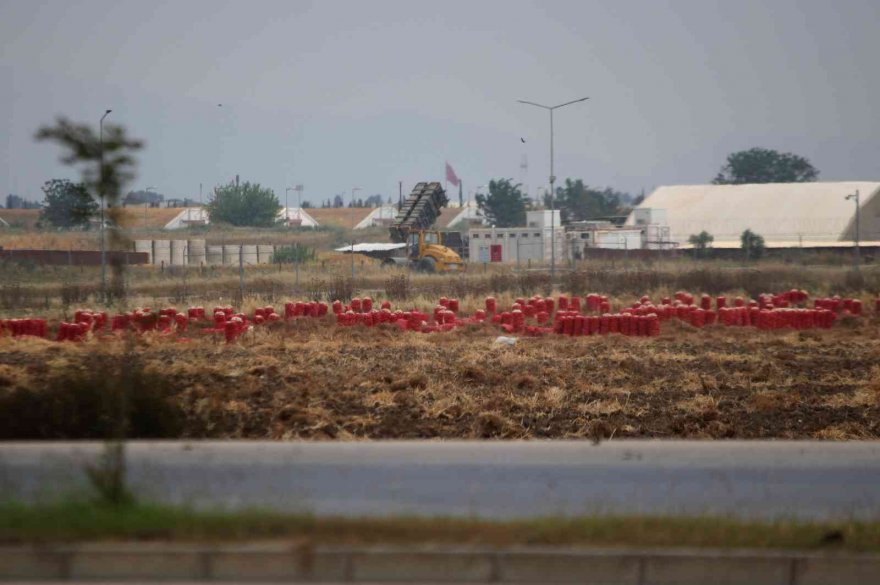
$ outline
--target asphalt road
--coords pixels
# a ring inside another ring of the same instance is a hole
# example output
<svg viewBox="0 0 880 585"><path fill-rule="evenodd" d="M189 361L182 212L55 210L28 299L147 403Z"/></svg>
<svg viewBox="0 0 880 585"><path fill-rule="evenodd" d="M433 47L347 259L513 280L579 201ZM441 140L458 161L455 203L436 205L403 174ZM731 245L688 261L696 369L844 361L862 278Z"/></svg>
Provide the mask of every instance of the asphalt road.
<svg viewBox="0 0 880 585"><path fill-rule="evenodd" d="M719 515L744 518L880 519L880 442L769 442L613 441L595 445L585 442L409 442L189 442L134 442L128 446L128 473L134 493L147 500L206 508L258 508L348 517L404 515L475 517L502 519L600 514L649 515ZM85 467L96 462L104 447L98 443L0 443L0 496L29 501L89 493Z"/></svg>

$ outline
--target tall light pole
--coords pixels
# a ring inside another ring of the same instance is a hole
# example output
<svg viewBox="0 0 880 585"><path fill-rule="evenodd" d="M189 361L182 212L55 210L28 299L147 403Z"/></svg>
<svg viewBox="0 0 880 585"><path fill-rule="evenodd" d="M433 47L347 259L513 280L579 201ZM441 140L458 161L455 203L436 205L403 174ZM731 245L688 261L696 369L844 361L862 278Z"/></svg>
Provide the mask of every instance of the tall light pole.
<svg viewBox="0 0 880 585"><path fill-rule="evenodd" d="M352 187L351 192L351 203L353 208L354 206L354 202L355 192L360 191L363 189L359 187Z"/></svg>
<svg viewBox="0 0 880 585"><path fill-rule="evenodd" d="M847 200L854 199L856 208L855 211L855 263L857 269L860 262L860 226L859 228L860 220L860 197L859 190L856 190L854 194L847 195L845 198Z"/></svg>
<svg viewBox="0 0 880 585"><path fill-rule="evenodd" d="M99 170L99 194L101 201L101 209L100 218L101 222L100 229L101 271L101 288L102 296L106 303L106 257L105 234L105 205L104 182L104 155L103 132L103 120L113 111L108 108L100 119L99 126L99 142L100 146L99 157L100 172Z"/></svg>
<svg viewBox="0 0 880 585"><path fill-rule="evenodd" d="M554 186L556 178L554 174L554 135L553 116L554 110L576 103L586 101L590 97L585 97L553 106L549 106L529 101L521 100L516 100L520 103L535 106L549 111L550 129L550 177L549 175L550 187L551 221L551 286L555 276L555 224L554 199L555 195Z"/></svg>

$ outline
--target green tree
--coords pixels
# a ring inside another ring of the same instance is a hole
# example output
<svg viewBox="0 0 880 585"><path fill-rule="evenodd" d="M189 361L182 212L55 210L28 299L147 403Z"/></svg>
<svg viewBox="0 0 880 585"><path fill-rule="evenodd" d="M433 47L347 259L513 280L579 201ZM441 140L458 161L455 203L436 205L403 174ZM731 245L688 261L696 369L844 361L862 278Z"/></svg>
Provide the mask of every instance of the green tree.
<svg viewBox="0 0 880 585"><path fill-rule="evenodd" d="M763 256L765 249L765 242L763 237L751 231L750 229L746 229L741 235L741 246L745 253L746 259L758 259Z"/></svg>
<svg viewBox="0 0 880 585"><path fill-rule="evenodd" d="M696 256L701 257L705 256L707 250L714 241L714 236L713 236L704 230L698 234L690 235L688 241L693 247Z"/></svg>
<svg viewBox="0 0 880 585"><path fill-rule="evenodd" d="M490 223L498 227L524 226L526 222L526 212L529 207L529 202L520 189L521 184L513 184L511 179L500 179L489 181L488 195L476 194L476 201L480 210Z"/></svg>
<svg viewBox="0 0 880 585"><path fill-rule="evenodd" d="M281 206L277 197L271 189L261 187L259 184L246 182L240 184L236 181L216 188L213 196L206 206L211 222L224 222L235 226L268 227L274 225Z"/></svg>
<svg viewBox="0 0 880 585"><path fill-rule="evenodd" d="M117 226L123 225L123 210L118 204L125 185L134 178L136 163L134 154L144 146L142 141L128 137L124 127L113 124L104 125L103 137L88 124L77 124L61 116L53 126L41 126L34 137L39 141L51 141L61 146L63 150L61 162L68 165L78 165L81 170L81 183L97 198L102 196L108 209L107 215L110 221ZM112 281L110 290L101 290L109 301L110 294L121 297L124 293L124 270L123 255L114 255L110 260ZM108 230L108 249L120 251L129 249L129 243L121 229Z"/></svg>
<svg viewBox="0 0 880 585"><path fill-rule="evenodd" d="M716 184L780 183L807 182L817 181L819 172L806 158L790 153L781 153L774 150L755 147L749 150L736 152L729 155L725 164L712 182Z"/></svg>
<svg viewBox="0 0 880 585"><path fill-rule="evenodd" d="M565 185L557 188L557 203L556 207L560 210L563 221L581 221L614 215L620 212L622 199L626 195L609 188L602 190L592 189L585 185L581 179L574 180L566 179Z"/></svg>
<svg viewBox="0 0 880 585"><path fill-rule="evenodd" d="M44 183L42 190L45 196L44 201L44 206L41 212L41 219L56 227L68 228L77 227L88 227L90 218L99 211L99 206L89 193L85 185L81 183L73 183L66 179L53 179Z"/></svg>

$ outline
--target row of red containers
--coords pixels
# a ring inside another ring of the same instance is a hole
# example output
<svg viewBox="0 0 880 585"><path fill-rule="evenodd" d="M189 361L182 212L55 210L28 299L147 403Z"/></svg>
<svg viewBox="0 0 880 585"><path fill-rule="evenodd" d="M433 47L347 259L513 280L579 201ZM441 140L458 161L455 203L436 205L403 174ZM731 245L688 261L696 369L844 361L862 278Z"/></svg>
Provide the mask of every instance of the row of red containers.
<svg viewBox="0 0 880 585"><path fill-rule="evenodd" d="M585 316L572 311L565 314L554 321L554 333L573 336L590 335L604 335L617 333L629 336L660 336L660 319L655 315L640 316L624 313Z"/></svg>
<svg viewBox="0 0 880 585"><path fill-rule="evenodd" d="M428 332L441 330L449 330L459 325L469 323L480 322L485 319L485 311L476 311L474 317L469 319L459 319L454 312L441 306L433 314L433 325L431 320L432 316L415 310L409 311L392 311L388 309L374 310L369 313L356 313L352 311L336 314L336 325L343 326L363 325L369 327L386 323L396 323L401 329L406 330Z"/></svg>
<svg viewBox="0 0 880 585"><path fill-rule="evenodd" d="M569 311L580 312L582 308L581 299L576 296L560 295L556 301L552 298L546 298L536 295L528 299L520 297L515 300L511 307L510 311L519 310L525 313L527 317L534 317L542 313L553 314L555 308L561 311ZM607 313L612 309L608 298L604 296L591 294L586 297L586 309L590 311ZM493 297L485 297L485 309L488 314L494 314L498 312L497 299Z"/></svg>
<svg viewBox="0 0 880 585"><path fill-rule="evenodd" d="M8 330L13 337L26 336L46 337L48 333L48 325L46 319L32 318L26 318L22 319L16 319L0 320L0 334Z"/></svg>
<svg viewBox="0 0 880 585"><path fill-rule="evenodd" d="M349 305L345 305L339 300L333 302L334 313L346 312L351 311L357 313L368 313L372 312L374 305L373 299L369 297L365 297L363 298L353 298ZM391 305L390 301L382 301L380 308L383 309L390 309Z"/></svg>
<svg viewBox="0 0 880 585"><path fill-rule="evenodd" d="M322 317L328 314L329 308L327 303L311 301L313 302L289 302L285 303L285 319L300 317ZM334 314L336 311L335 302L334 304Z"/></svg>
<svg viewBox="0 0 880 585"><path fill-rule="evenodd" d="M836 296L829 298L820 298L814 300L814 307L818 309L823 309L835 312L847 312L853 315L862 315L862 301L858 299L846 298L841 298ZM878 307L880 307L880 300L877 301Z"/></svg>
<svg viewBox="0 0 880 585"><path fill-rule="evenodd" d="M356 313L369 313L373 311L373 300L369 297L362 298L364 299L356 298L352 299L351 303L346 305L339 300L332 301L332 310L334 314L346 313L350 311ZM386 300L381 303L380 308L383 309L391 309L391 302Z"/></svg>

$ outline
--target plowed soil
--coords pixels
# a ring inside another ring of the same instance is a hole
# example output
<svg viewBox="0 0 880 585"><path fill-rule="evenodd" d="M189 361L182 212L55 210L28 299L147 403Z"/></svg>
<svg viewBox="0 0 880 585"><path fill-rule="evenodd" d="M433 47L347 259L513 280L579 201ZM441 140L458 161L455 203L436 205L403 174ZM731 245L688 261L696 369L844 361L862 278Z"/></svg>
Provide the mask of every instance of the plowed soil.
<svg viewBox="0 0 880 585"><path fill-rule="evenodd" d="M880 439L880 345L877 322L842 322L832 330L801 332L759 332L755 330L714 327L698 331L677 323L666 323L660 338L593 337L583 338L548 337L519 339L515 346L493 344L498 331L487 325L440 334L401 334L392 328L335 328L330 318L263 328L229 346L216 339L197 339L185 344L155 336L137 340L133 349L120 342L90 341L80 344L0 339L0 411L11 420L37 416L35 408L64 394L65 375L105 377L102 363L158 381L181 424L158 435L191 438L224 438L346 440L408 438L580 438L598 440L634 437L679 438L765 438ZM77 431L55 432L43 420L42 431L11 433L19 438L63 438Z"/></svg>

